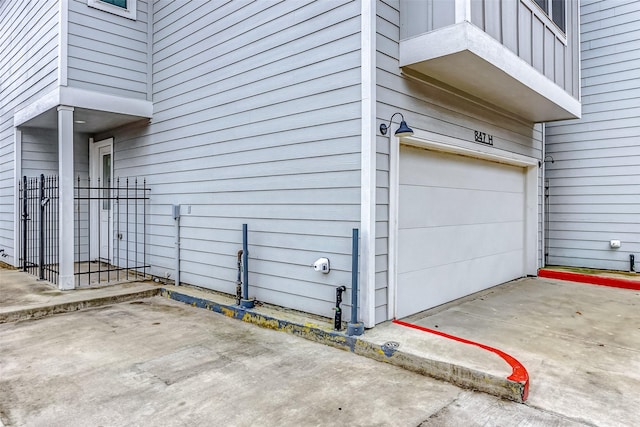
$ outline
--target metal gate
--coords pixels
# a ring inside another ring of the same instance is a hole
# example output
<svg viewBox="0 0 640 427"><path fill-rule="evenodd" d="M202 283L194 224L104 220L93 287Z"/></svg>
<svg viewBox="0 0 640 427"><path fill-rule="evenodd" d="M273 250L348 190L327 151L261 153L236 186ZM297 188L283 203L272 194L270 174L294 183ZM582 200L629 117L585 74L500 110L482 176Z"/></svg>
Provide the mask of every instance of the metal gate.
<svg viewBox="0 0 640 427"><path fill-rule="evenodd" d="M57 283L58 273L58 226L59 222L58 209L58 178L54 176L45 177L42 173L39 177L24 177L19 185L20 208L21 264L23 270L53 283Z"/></svg>

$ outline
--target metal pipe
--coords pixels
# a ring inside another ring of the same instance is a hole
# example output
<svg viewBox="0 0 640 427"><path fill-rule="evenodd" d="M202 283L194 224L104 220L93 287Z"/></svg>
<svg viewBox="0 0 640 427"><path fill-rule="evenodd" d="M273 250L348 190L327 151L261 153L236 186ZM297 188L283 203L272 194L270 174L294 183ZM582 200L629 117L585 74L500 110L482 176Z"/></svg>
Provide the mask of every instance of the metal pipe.
<svg viewBox="0 0 640 427"><path fill-rule="evenodd" d="M237 271L236 294L236 305L240 305L242 298L242 260L243 250L239 250L237 253Z"/></svg>
<svg viewBox="0 0 640 427"><path fill-rule="evenodd" d="M340 286L336 288L336 304L334 310L335 310L334 319L334 329L338 331L342 330L342 310L340 306L342 302L342 293L346 291L346 286Z"/></svg>
<svg viewBox="0 0 640 427"><path fill-rule="evenodd" d="M351 323L357 323L358 317L358 256L359 248L358 241L359 229L353 229L352 234L352 293L351 300L352 304L351 317Z"/></svg>
<svg viewBox="0 0 640 427"><path fill-rule="evenodd" d="M362 322L358 322L358 268L359 236L359 230L355 227L352 231L352 277L351 316L351 321L347 326L347 335L362 335L364 332L364 325Z"/></svg>
<svg viewBox="0 0 640 427"><path fill-rule="evenodd" d="M87 188L85 189L85 193L87 197L87 222L90 228L93 220L94 222L95 220L94 218L92 221L91 214L94 205L92 199L93 195L93 192L91 179L90 175L87 179ZM93 245L91 241L91 232L89 227L89 233L87 233L87 255L88 283L91 283L91 276L92 252L91 252ZM99 235L99 224L98 227L97 225Z"/></svg>
<svg viewBox="0 0 640 427"><path fill-rule="evenodd" d="M248 254L249 256L248 249L248 228L247 224L243 224L242 228L243 250L242 248L243 254L243 294L246 300L248 296Z"/></svg>
<svg viewBox="0 0 640 427"><path fill-rule="evenodd" d="M629 255L630 265L630 272L635 272L635 256L632 254Z"/></svg>
<svg viewBox="0 0 640 427"><path fill-rule="evenodd" d="M175 272L174 283L176 286L180 286L180 205L173 205L173 218L175 222Z"/></svg>
<svg viewBox="0 0 640 427"><path fill-rule="evenodd" d="M542 198L541 221L540 228L541 226L541 234L542 254L541 267L545 267L547 263L548 259L547 236L546 211L548 202L547 197L547 190L545 188L544 192L545 196ZM545 124L541 122L541 156L543 160L540 164L541 166L541 181L544 187L546 187L546 166L545 161L546 157L545 136Z"/></svg>
<svg viewBox="0 0 640 427"><path fill-rule="evenodd" d="M247 224L243 224L242 228L243 252L243 277L242 290L243 298L240 303L240 306L246 308L254 308L254 300L250 300L248 297L249 292L248 289L249 282L248 277L248 258L249 254L248 247L248 228Z"/></svg>

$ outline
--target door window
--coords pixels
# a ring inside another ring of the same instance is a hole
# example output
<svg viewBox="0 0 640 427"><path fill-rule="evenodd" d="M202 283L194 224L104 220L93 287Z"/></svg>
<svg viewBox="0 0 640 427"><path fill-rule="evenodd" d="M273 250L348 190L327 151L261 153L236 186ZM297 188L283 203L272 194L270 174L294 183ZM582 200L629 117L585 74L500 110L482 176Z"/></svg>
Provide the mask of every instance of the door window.
<svg viewBox="0 0 640 427"><path fill-rule="evenodd" d="M111 154L104 154L102 157L102 177L103 197L102 210L110 210L110 198L111 176Z"/></svg>

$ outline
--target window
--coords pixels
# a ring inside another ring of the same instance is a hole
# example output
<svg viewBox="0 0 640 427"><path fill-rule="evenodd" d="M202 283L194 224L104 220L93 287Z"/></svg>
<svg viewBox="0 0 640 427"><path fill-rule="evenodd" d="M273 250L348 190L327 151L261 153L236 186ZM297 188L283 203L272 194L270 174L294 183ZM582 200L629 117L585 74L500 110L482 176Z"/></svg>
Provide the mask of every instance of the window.
<svg viewBox="0 0 640 427"><path fill-rule="evenodd" d="M566 19L565 21L566 7L565 0L534 0L538 7L544 11L551 19L561 31L566 33Z"/></svg>
<svg viewBox="0 0 640 427"><path fill-rule="evenodd" d="M102 175L103 201L103 210L110 210L111 181L111 153L102 155Z"/></svg>
<svg viewBox="0 0 640 427"><path fill-rule="evenodd" d="M87 5L94 8L117 15L134 20L136 19L137 8L136 6L137 0L87 0Z"/></svg>
<svg viewBox="0 0 640 427"><path fill-rule="evenodd" d="M564 32L566 32L565 14L566 9L565 0L551 0L552 5L551 12L551 16L554 23Z"/></svg>
<svg viewBox="0 0 640 427"><path fill-rule="evenodd" d="M112 5L126 9L127 7L127 0L101 0L102 2L112 4Z"/></svg>

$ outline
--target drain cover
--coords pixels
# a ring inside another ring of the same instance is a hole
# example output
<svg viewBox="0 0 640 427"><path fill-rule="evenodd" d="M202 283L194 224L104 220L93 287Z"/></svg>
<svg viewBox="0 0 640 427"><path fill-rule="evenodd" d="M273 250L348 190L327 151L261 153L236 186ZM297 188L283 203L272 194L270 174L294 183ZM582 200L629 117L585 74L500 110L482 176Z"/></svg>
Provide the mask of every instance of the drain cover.
<svg viewBox="0 0 640 427"><path fill-rule="evenodd" d="M398 342L392 341L391 341L384 343L383 346L384 347L391 350L395 350L399 348L400 344Z"/></svg>

